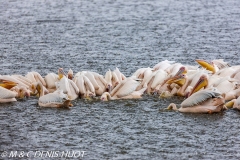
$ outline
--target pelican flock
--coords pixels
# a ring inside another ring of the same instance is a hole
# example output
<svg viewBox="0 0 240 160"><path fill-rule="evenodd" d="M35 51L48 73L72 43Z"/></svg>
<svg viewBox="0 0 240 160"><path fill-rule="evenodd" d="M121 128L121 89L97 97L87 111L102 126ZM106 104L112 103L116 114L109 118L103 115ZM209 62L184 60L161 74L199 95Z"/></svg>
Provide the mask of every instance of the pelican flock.
<svg viewBox="0 0 240 160"><path fill-rule="evenodd" d="M127 77L117 68L114 70L108 70L104 75L91 71L83 71L75 73L70 69L66 75L62 68L58 68L58 73L49 73L44 76L35 71L29 72L25 75L0 75L0 103L13 102L26 97L34 96L38 97L38 105L42 107L66 107L68 108L73 106L72 101L78 98L89 99L95 98L101 101L105 101L123 99L137 99L142 98L143 94L158 96L164 98L175 96L180 96L185 98L178 109L176 104L172 103L165 109L169 110L173 110L181 112L200 113L209 113L220 112L229 108L240 109L240 65L231 66L222 59L217 59L210 62L197 58L195 66L187 65L166 60L160 62L151 68L140 68L134 72L131 76Z"/></svg>

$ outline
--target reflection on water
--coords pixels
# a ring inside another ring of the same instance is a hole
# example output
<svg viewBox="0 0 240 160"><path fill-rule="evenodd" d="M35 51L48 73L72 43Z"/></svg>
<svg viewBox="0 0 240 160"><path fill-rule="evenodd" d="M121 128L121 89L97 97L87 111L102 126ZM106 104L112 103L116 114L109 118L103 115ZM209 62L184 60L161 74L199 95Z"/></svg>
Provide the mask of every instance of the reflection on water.
<svg viewBox="0 0 240 160"><path fill-rule="evenodd" d="M62 67L67 70L71 68L75 72L86 70L94 71L104 75L107 70L117 67L128 77L139 68L146 67L152 67L157 63L165 59L172 60L185 64L197 65L193 60L201 58L210 60L223 58L234 66L239 63L240 33L239 24L240 13L238 8L240 1L235 0L211 2L207 1L178 1L174 0L168 1L145 1L141 0L135 1L30 1L3 1L0 7L0 58L1 74L20 74L24 75L29 71L37 71L43 76L50 72L57 72L58 67ZM25 151L40 150L77 150L86 151L85 159L177 159L236 159L240 157L238 150L240 146L239 131L239 111L229 110L222 113L209 115L205 114L185 114L164 110L170 102L181 104L182 99L178 97L166 99L146 95L142 100L123 100L104 102L98 100L90 101L79 99L73 102L74 106L71 110L63 109L45 109L38 107L36 98L32 97L30 99L7 104L1 104L0 111L0 142L1 140L0 151L21 150Z"/></svg>

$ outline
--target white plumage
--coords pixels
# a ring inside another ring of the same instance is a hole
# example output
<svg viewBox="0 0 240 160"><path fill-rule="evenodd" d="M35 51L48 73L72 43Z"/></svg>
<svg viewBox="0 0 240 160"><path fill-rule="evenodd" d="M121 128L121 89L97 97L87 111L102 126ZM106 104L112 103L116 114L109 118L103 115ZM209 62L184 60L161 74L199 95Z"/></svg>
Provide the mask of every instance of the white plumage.
<svg viewBox="0 0 240 160"><path fill-rule="evenodd" d="M205 101L210 98L215 98L221 96L221 93L217 91L207 90L202 90L200 91L199 91L193 94L182 102L181 105L183 108L190 107L197 105Z"/></svg>

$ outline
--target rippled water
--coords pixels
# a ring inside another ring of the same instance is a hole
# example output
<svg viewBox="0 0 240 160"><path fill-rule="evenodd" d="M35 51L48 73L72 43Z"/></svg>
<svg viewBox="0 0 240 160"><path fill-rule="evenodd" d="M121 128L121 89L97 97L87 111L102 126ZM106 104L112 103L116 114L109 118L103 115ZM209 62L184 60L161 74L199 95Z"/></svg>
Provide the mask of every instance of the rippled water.
<svg viewBox="0 0 240 160"><path fill-rule="evenodd" d="M157 63L165 59L172 60L186 64L197 65L194 60L200 58L209 60L223 58L232 65L240 64L239 57L240 45L240 0L217 1L197 0L193 1L187 0L153 0L149 1L143 0L90 0L81 1L67 0L33 0L11 0L7 1L1 0L0 11L0 60L1 74L20 74L24 75L29 71L37 71L43 76L50 72L57 72L58 67L62 67L67 70L71 68L75 72L86 70L95 71L104 75L107 70L117 67L128 77L139 68L146 67L152 67ZM74 106L71 110L39 108L35 97L9 104L0 104L0 151L27 151L48 150L61 151L74 150L87 151L82 159L239 159L240 138L239 133L239 121L240 113L235 110L230 110L217 114L184 114L176 112L168 112L163 110L170 102L181 103L182 99L178 97L163 100L153 96L145 96L140 100L123 100L104 102L98 100L90 101L79 99L73 102Z"/></svg>

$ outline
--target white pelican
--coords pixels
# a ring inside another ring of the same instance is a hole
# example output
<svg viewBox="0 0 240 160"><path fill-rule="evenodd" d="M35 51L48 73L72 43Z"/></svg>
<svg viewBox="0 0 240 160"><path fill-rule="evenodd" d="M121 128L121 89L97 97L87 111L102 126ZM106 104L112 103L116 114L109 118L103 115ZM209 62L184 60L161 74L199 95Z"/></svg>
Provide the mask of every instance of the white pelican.
<svg viewBox="0 0 240 160"><path fill-rule="evenodd" d="M76 100L74 99L78 98L79 94L79 89L75 83L71 80L66 77L62 68L60 68L58 72L59 72L59 80L60 78L59 82L55 82L57 83L55 84L59 86L59 90L63 90L63 93L67 94L70 100Z"/></svg>
<svg viewBox="0 0 240 160"><path fill-rule="evenodd" d="M32 96L32 91L24 87L14 86L16 87L13 87L9 90L15 92L16 93L16 97L14 98L23 99L24 97L28 98L30 97L31 94Z"/></svg>
<svg viewBox="0 0 240 160"><path fill-rule="evenodd" d="M63 91L58 89L55 92L44 95L43 87L41 83L38 83L37 85L37 89L39 93L40 97L38 101L38 105L42 107L53 107L58 108L62 107L63 108L67 108L72 106L71 102L72 101L68 99L68 95L63 93Z"/></svg>
<svg viewBox="0 0 240 160"><path fill-rule="evenodd" d="M236 68L230 67L226 68L224 68L215 73L217 75L221 76L222 77L226 77L226 76L230 77L236 72Z"/></svg>
<svg viewBox="0 0 240 160"><path fill-rule="evenodd" d="M215 73L220 71L221 70L229 67L228 63L223 61L222 59L212 60L214 61L208 62L207 61L200 59L199 59L195 60L195 61L204 68L210 71L212 71L212 73Z"/></svg>
<svg viewBox="0 0 240 160"><path fill-rule="evenodd" d="M134 99L141 98L142 93L143 94L147 87L147 84L146 84L143 86L145 87L138 91L135 91L137 87L139 84L139 82L135 80L131 77L124 80L113 89L111 93L107 92L104 92L100 99L103 101L113 100L118 99Z"/></svg>
<svg viewBox="0 0 240 160"><path fill-rule="evenodd" d="M4 97L3 95L5 95L7 97L11 98L11 96L14 96L14 98L21 98L21 99L25 97L29 97L30 95L30 91L24 87L21 87L17 86L17 83L11 81L3 80L0 79L0 87L5 88L6 88L6 90L2 89L1 89L0 93L1 91L2 93L2 97Z"/></svg>
<svg viewBox="0 0 240 160"><path fill-rule="evenodd" d="M226 101L227 101L238 98L240 95L240 86L239 88L232 90L230 90L230 91L226 93L224 97Z"/></svg>
<svg viewBox="0 0 240 160"><path fill-rule="evenodd" d="M214 59L216 60L212 60L212 63L216 65L219 69L221 69L226 68L231 66L227 63L229 62L224 62L224 60L222 59Z"/></svg>
<svg viewBox="0 0 240 160"><path fill-rule="evenodd" d="M95 85L98 87L93 87L95 88L95 92L97 96L101 96L103 93L107 91L108 85L107 81L104 79L103 75L101 75L95 72L88 71L88 73L92 74L94 79L94 82L92 83L94 86L94 83L96 83ZM120 74L121 76L121 73L116 73L117 76L118 76L117 74Z"/></svg>
<svg viewBox="0 0 240 160"><path fill-rule="evenodd" d="M31 85L26 81L18 77L22 77L24 76L16 75L12 76L8 75L3 75L1 76L0 77L0 86L1 86L17 93L17 98L29 97L30 95L30 91L31 93L30 89Z"/></svg>
<svg viewBox="0 0 240 160"><path fill-rule="evenodd" d="M116 69L112 72L116 72L115 73L118 78L120 84L125 78L126 80L126 76L124 74L120 72L118 68L116 66Z"/></svg>
<svg viewBox="0 0 240 160"><path fill-rule="evenodd" d="M178 72L177 72L173 75L168 75L162 83L158 84L155 88L155 93L161 94L166 91L169 92L171 92L172 87L168 85L172 83L166 83L168 82L172 79L173 79L180 76L180 75L188 73L187 72L187 71L186 67L183 66L179 68Z"/></svg>
<svg viewBox="0 0 240 160"><path fill-rule="evenodd" d="M84 82L85 86L87 95L86 93L85 97L88 98L89 94L90 93L94 95L95 96L96 95L94 86L93 86L91 82L88 78L88 76L87 78L84 74L83 77Z"/></svg>
<svg viewBox="0 0 240 160"><path fill-rule="evenodd" d="M146 82L148 84L150 81L152 77L154 74L155 76L155 72L153 75L153 73L151 68L147 68L147 70L146 68L142 74L142 79L143 77L141 84L135 89L137 90L141 90ZM133 76L132 76L133 78L135 77Z"/></svg>
<svg viewBox="0 0 240 160"><path fill-rule="evenodd" d="M86 90L83 78L83 75L79 74L76 74L74 77L74 82L77 86L79 90L79 95L80 97L84 97L86 94Z"/></svg>
<svg viewBox="0 0 240 160"><path fill-rule="evenodd" d="M104 78L104 76L94 72L91 72L94 76L97 82L100 87L100 89L96 91L97 96L98 95L102 95L102 93L106 92L107 88L107 82Z"/></svg>
<svg viewBox="0 0 240 160"><path fill-rule="evenodd" d="M78 72L75 76L73 82L74 80L74 82L79 90L79 95L81 98L85 98L89 99L88 98L96 95L94 86L93 85L90 80L89 80L87 76L86 76L80 72Z"/></svg>
<svg viewBox="0 0 240 160"><path fill-rule="evenodd" d="M197 113L210 113L219 112L223 110L223 109L227 109L225 105L224 106L225 100L221 95L220 93L215 91L209 90L202 90L193 94L182 102L181 105L182 106L178 109L176 106L176 104L172 103L169 105L167 109L172 109L176 111L182 112Z"/></svg>
<svg viewBox="0 0 240 160"><path fill-rule="evenodd" d="M171 61L166 60L162 61L155 65L153 68L154 71L161 69L164 70L171 66L174 62L175 64L175 61Z"/></svg>
<svg viewBox="0 0 240 160"><path fill-rule="evenodd" d="M138 69L133 73L131 77L135 77L139 79L143 79L144 77L144 73L145 71L150 69L151 71L152 69L148 67L149 68L140 68Z"/></svg>
<svg viewBox="0 0 240 160"><path fill-rule="evenodd" d="M185 89L186 91L186 89L189 84L189 78L186 77L188 76L184 74L180 74L182 75L175 76L167 81L166 84L173 84L173 83L177 84L171 91L171 93L169 90L163 91L160 95L161 97L165 97L166 94L169 98L170 95L175 95L175 94L179 96L185 96L186 94Z"/></svg>
<svg viewBox="0 0 240 160"><path fill-rule="evenodd" d="M240 81L240 69L236 69L234 73L231 74L230 78L232 78L236 80Z"/></svg>
<svg viewBox="0 0 240 160"><path fill-rule="evenodd" d="M199 79L199 80L193 88L190 93L189 96L195 92L196 92L203 88L208 89L213 89L215 88L220 92L225 95L224 97L226 101L230 100L240 94L239 91L240 93L239 89L236 89L237 83L235 82L231 82L228 77L223 78L223 77L218 78L218 76L210 76L210 79L214 79L216 80L212 80L210 84L209 80L210 82L209 77L208 75L202 75Z"/></svg>
<svg viewBox="0 0 240 160"><path fill-rule="evenodd" d="M118 77L115 72L113 72L109 69L105 74L105 80L106 80L108 84L108 89L107 87L109 93L110 92L111 92L113 88L117 86L120 82L118 78Z"/></svg>
<svg viewBox="0 0 240 160"><path fill-rule="evenodd" d="M179 75L177 75L167 80L169 81L165 82L168 84L173 84L173 83L178 84L178 86L174 86L176 87L172 89L171 94L175 95L175 94L179 96L188 96L204 87L205 88L206 88L208 84L206 79L209 77L206 71L207 70L194 70L196 71L192 71L185 74L184 73Z"/></svg>
<svg viewBox="0 0 240 160"><path fill-rule="evenodd" d="M46 83L46 87L49 92L51 93L55 91L56 89L56 84L55 83L59 81L59 75L58 75L54 73L48 73L44 78Z"/></svg>
<svg viewBox="0 0 240 160"><path fill-rule="evenodd" d="M22 82L22 81L17 78L13 76L7 75L0 75L0 79L3 80L14 82L18 85L16 86L22 87L26 87L27 88L31 87L31 84Z"/></svg>
<svg viewBox="0 0 240 160"><path fill-rule="evenodd" d="M231 91L235 90L237 86L237 82L229 80L228 77L227 78L223 78L216 84L212 86L216 88L222 93L225 93L226 94Z"/></svg>
<svg viewBox="0 0 240 160"><path fill-rule="evenodd" d="M166 94L168 98L170 95L174 95L188 97L192 94L198 91L203 88L205 88L204 89L208 87L208 77L209 77L205 70L194 70L185 74L180 72L182 74L178 75L177 75L167 80L166 84L171 84L172 87L174 83L175 84L176 84L172 89L171 91L164 91L163 93L161 93L160 97L165 97ZM168 92L167 93L165 93L164 92ZM168 93L169 92L170 92L170 94Z"/></svg>
<svg viewBox="0 0 240 160"><path fill-rule="evenodd" d="M32 83L29 79L24 76L20 75L12 75L10 76L21 82L24 84L26 84L28 87L31 86L31 82Z"/></svg>
<svg viewBox="0 0 240 160"><path fill-rule="evenodd" d="M146 83L148 85L147 89L147 93L149 94L153 93L158 85L162 85L162 83L163 83L167 76L167 72L166 72L163 70L161 69L156 70L158 71L152 72L152 73L145 81L145 79L141 82L140 89L143 88L144 84ZM139 89L139 86L138 87Z"/></svg>
<svg viewBox="0 0 240 160"><path fill-rule="evenodd" d="M207 70L212 71L210 72L215 73L220 70L219 69L215 64L214 66L214 64L201 59L196 59L198 60L195 60L198 64Z"/></svg>
<svg viewBox="0 0 240 160"><path fill-rule="evenodd" d="M178 73L181 69L182 68L184 67L186 71L186 67L185 67L180 63L176 63L172 65L165 70L168 74L169 79L170 78L176 75L177 73L178 75Z"/></svg>
<svg viewBox="0 0 240 160"><path fill-rule="evenodd" d="M31 81L31 83L35 83L38 82L42 83L42 85L46 87L46 83L43 77L37 72L33 72L35 71L31 72L28 72L25 76L27 79Z"/></svg>
<svg viewBox="0 0 240 160"><path fill-rule="evenodd" d="M85 76L89 79L93 86L95 90L95 91L99 89L100 87L96 80L94 76L91 72L90 72L87 71L83 72Z"/></svg>

